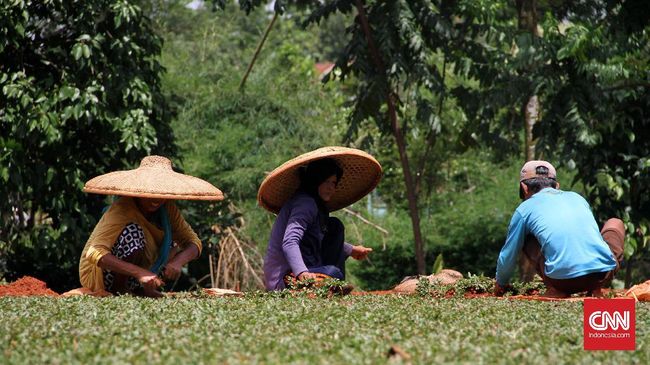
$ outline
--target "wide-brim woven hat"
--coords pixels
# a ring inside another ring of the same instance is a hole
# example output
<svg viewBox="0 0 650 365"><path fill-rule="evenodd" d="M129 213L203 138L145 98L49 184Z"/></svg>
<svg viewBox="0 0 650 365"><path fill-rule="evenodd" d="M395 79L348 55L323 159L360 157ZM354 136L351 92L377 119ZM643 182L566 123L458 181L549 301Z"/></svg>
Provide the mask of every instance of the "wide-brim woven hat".
<svg viewBox="0 0 650 365"><path fill-rule="evenodd" d="M205 180L173 171L171 161L167 158L160 156L148 156L143 158L139 167L131 170L117 171L98 176L86 182L83 191L89 193L147 198L193 200L223 200L223 194L220 190Z"/></svg>
<svg viewBox="0 0 650 365"><path fill-rule="evenodd" d="M333 158L343 170L343 174L330 201L325 203L328 211L334 211L345 207L357 201L372 191L378 184L382 175L382 168L378 161L366 152L356 149L343 147L331 146L321 148L301 155L286 162L267 175L260 187L258 193L258 203L264 208L274 213L278 213L281 208L296 192L300 185L299 169L313 161L325 158Z"/></svg>

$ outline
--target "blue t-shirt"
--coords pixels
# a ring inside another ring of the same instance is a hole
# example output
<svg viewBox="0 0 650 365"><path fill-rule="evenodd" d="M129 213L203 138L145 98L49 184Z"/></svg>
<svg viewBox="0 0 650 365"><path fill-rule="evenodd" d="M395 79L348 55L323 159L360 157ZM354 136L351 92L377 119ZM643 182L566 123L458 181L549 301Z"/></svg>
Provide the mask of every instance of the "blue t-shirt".
<svg viewBox="0 0 650 365"><path fill-rule="evenodd" d="M594 217L586 200L577 193L563 191L551 188L545 188L520 204L511 218L506 242L501 251L497 263L496 281L502 286L508 284L517 263L517 258L523 247L526 235L531 234L535 236L541 245L541 250L545 258L545 274L552 279L569 279L592 273L612 271L616 266L616 261L607 243L603 240Z"/></svg>

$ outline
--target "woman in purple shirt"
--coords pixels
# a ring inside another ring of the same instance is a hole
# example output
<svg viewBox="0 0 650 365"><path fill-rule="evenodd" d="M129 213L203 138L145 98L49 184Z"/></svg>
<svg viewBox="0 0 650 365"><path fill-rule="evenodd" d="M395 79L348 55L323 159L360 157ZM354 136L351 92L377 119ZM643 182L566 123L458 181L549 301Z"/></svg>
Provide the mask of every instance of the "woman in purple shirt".
<svg viewBox="0 0 650 365"><path fill-rule="evenodd" d="M345 260L350 256L358 260L365 259L372 249L361 246L354 246L344 241L344 227L341 221L334 217L330 217L327 205L332 199L343 176L344 171L333 157L311 161L306 167L299 167L300 186L295 194L282 205L272 229L264 265L265 283L267 290L279 290L285 287L284 276L293 273L299 280L316 279L318 273L342 280L345 279Z"/></svg>

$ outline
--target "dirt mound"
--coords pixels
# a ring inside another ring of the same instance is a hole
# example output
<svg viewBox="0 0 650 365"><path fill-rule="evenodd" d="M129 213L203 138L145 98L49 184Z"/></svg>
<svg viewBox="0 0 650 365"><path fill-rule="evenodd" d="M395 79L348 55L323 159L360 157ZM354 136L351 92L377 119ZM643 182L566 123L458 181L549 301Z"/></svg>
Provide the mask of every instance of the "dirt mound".
<svg viewBox="0 0 650 365"><path fill-rule="evenodd" d="M463 276L460 272L453 270L447 269L443 269L438 274L427 276L417 276L407 277L398 285L393 289L396 292L406 294L411 294L416 292L417 285L421 277L422 278L427 278L430 284L448 285L452 285L459 281Z"/></svg>
<svg viewBox="0 0 650 365"><path fill-rule="evenodd" d="M57 297L59 294L48 288L46 283L30 276L24 276L16 281L7 285L0 286L0 297L5 296L50 296Z"/></svg>
<svg viewBox="0 0 650 365"><path fill-rule="evenodd" d="M624 293L626 297L632 297L640 301L650 301L650 280L645 282L634 286Z"/></svg>

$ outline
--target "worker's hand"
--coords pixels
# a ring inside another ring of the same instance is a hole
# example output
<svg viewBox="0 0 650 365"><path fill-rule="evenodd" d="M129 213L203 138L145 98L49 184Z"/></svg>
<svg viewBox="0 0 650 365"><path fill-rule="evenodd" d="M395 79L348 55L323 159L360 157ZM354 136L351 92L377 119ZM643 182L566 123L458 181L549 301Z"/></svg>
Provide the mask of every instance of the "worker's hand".
<svg viewBox="0 0 650 365"><path fill-rule="evenodd" d="M163 280L161 280L158 276L151 272L146 271L148 272L144 273L136 278L144 288L145 292L152 291L157 291L157 289L161 287L165 284Z"/></svg>
<svg viewBox="0 0 650 365"><path fill-rule="evenodd" d="M305 271L305 272L300 273L298 276L298 280L302 281L305 280L312 279L316 280L318 278L317 274Z"/></svg>
<svg viewBox="0 0 650 365"><path fill-rule="evenodd" d="M509 287L509 285L504 287L500 286L497 282L495 282L494 295L499 297L504 295L506 291Z"/></svg>
<svg viewBox="0 0 650 365"><path fill-rule="evenodd" d="M172 281L178 279L181 273L181 269L182 269L181 265L173 261L171 261L166 264L162 273L162 275L164 279Z"/></svg>
<svg viewBox="0 0 650 365"><path fill-rule="evenodd" d="M366 259L370 252L374 251L373 250L372 248L365 247L360 245L356 245L352 247L351 256L352 257L357 260L362 260Z"/></svg>

